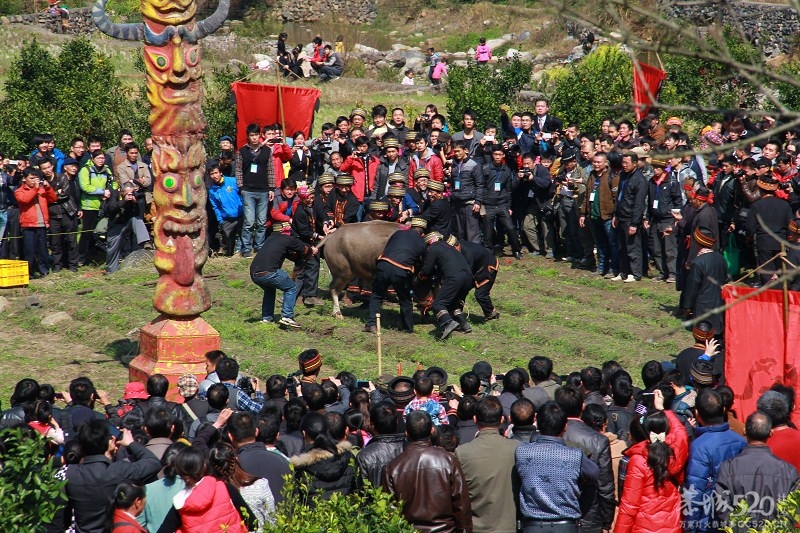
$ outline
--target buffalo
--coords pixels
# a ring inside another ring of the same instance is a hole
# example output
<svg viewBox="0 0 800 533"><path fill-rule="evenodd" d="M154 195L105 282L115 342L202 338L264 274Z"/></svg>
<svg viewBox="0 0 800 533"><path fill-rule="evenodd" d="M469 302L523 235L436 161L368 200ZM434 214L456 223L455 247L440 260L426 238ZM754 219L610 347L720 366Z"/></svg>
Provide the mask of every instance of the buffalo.
<svg viewBox="0 0 800 533"><path fill-rule="evenodd" d="M367 287L371 287L378 259L391 235L403 227L393 222L383 221L371 221L344 225L325 237L318 246L322 253L330 271L332 279L329 287L333 306L333 316L340 319L344 318L340 308L339 295L345 288L348 282L354 278L358 278L361 285Z"/></svg>

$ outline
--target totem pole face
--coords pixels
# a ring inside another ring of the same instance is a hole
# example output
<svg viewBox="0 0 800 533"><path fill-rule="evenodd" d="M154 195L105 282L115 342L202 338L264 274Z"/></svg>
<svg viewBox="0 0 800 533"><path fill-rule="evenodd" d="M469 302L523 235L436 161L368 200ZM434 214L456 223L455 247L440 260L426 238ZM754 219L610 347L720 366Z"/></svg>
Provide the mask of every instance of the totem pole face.
<svg viewBox="0 0 800 533"><path fill-rule="evenodd" d="M197 4L195 0L142 0L140 9L142 14L145 18L165 26L176 26L180 24L184 24L191 20L196 14Z"/></svg>
<svg viewBox="0 0 800 533"><path fill-rule="evenodd" d="M153 154L154 186L153 197L158 213L154 223L155 248L155 265L160 275L154 298L155 308L166 314L181 316L190 316L199 314L210 307L210 296L202 276L202 269L208 257L206 233L207 225L205 208L207 195L203 179L204 171L205 152L200 142L188 136L155 138L156 144Z"/></svg>

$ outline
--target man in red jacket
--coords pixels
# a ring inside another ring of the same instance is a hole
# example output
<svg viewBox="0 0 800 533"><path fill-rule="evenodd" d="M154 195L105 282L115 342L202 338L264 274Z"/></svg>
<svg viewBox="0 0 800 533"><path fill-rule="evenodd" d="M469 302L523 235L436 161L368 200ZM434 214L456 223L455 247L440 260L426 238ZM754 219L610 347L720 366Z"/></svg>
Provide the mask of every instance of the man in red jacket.
<svg viewBox="0 0 800 533"><path fill-rule="evenodd" d="M362 135L355 139L356 151L345 159L340 168L341 172L346 173L352 176L354 180L352 191L361 205L359 209L358 220L361 221L365 213L364 206L364 200L369 197L374 186L375 177L377 173L380 161L377 157L369 154L369 141L367 137Z"/></svg>
<svg viewBox="0 0 800 533"><path fill-rule="evenodd" d="M26 168L23 174L23 183L14 193L20 212L20 225L22 230L24 253L29 265L30 276L35 278L46 276L49 272L47 242L47 229L49 225L49 215L48 204L53 203L58 199L55 191L46 180L42 180L42 174L38 169Z"/></svg>
<svg viewBox="0 0 800 533"><path fill-rule="evenodd" d="M280 188L285 177L284 167L284 163L290 161L293 155L293 151L286 143L282 133L282 127L278 124L264 126L263 132L264 140L269 146L272 152L275 174L275 183L276 187Z"/></svg>

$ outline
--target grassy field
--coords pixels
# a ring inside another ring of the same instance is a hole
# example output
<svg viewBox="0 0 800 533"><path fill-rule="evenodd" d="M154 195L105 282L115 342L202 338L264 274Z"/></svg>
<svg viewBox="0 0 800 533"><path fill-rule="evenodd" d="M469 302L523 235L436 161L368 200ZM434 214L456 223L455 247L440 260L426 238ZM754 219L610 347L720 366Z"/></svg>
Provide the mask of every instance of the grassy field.
<svg viewBox="0 0 800 533"><path fill-rule="evenodd" d="M554 359L556 372L563 373L616 358L638 379L639 369L646 360L668 358L690 343L690 334L679 330L680 322L669 314L678 298L673 285L648 283L616 284L538 257L526 256L522 262L503 258L493 297L502 319L484 324L477 304L470 295L467 307L473 326L473 334L454 333L448 341L436 341L434 324L428 320L418 325L413 336L399 333L397 305L387 305L384 310L383 371L395 373L399 363L407 374L415 370L417 364L443 366L455 376L482 359L490 361L498 371L525 364L532 355L543 354ZM0 398L7 401L15 381L28 376L63 388L76 376L87 375L101 386L120 394L127 379L127 364L137 352L136 330L157 316L150 303L156 274L149 266L102 277L98 271L74 274L65 271L31 283L30 288L0 291L11 303L4 313L6 327L0 333ZM259 323L261 292L249 279L247 259L213 258L205 265L214 305L203 317L221 333L222 349L239 359L245 371L261 377L296 370L296 355L305 348L315 347L323 353L324 373L351 370L361 379L377 377L376 336L361 332L367 311L356 306L344 309L345 320L331 318L331 303L309 309L298 303L296 318L304 327L299 331L286 331ZM74 321L54 327L41 326L41 318L58 311L68 312ZM24 301L33 293L41 299L41 308L27 309ZM324 266L320 286L326 288L329 277Z"/></svg>

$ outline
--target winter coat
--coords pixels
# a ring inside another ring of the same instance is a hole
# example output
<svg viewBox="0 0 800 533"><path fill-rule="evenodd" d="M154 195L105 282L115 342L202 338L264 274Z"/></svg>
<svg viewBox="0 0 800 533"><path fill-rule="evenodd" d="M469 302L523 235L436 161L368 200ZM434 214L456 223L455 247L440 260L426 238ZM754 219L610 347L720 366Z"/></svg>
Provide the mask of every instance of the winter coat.
<svg viewBox="0 0 800 533"><path fill-rule="evenodd" d="M390 462L402 452L405 441L405 435L401 433L395 434L377 435L371 439L361 452L356 456L357 462L361 477L368 480L375 487L379 487L381 483L382 477L387 464Z"/></svg>
<svg viewBox="0 0 800 533"><path fill-rule="evenodd" d="M304 499L310 500L318 496L327 500L335 492L345 495L350 494L356 487L355 458L351 452L352 444L346 440L337 444L338 456L326 450L313 448L297 456L291 457L290 462L295 467L295 477L299 486L304 485L301 489Z"/></svg>
<svg viewBox="0 0 800 533"><path fill-rule="evenodd" d="M19 222L21 228L49 227L49 213L48 204L53 203L58 199L55 190L51 187L45 188L41 186L35 189L23 184L13 193L16 199L20 209ZM41 212L42 226L39 222L39 209Z"/></svg>
<svg viewBox="0 0 800 533"><path fill-rule="evenodd" d="M671 411L665 411L669 424L669 430L666 436L666 444L670 446L674 453L668 464L669 477L659 489L655 488L653 472L647 463L649 440L639 442L624 452L625 456L629 458L623 492L614 533L657 533L680 532L682 518L681 505L680 478L688 457L688 436L682 424Z"/></svg>
<svg viewBox="0 0 800 533"><path fill-rule="evenodd" d="M368 156L366 171L365 170L364 160L355 154L353 154L345 159L340 168L341 172L349 174L354 178L354 183L351 190L359 202L363 202L366 195L368 197L374 186L375 179L380 161L376 156Z"/></svg>
<svg viewBox="0 0 800 533"><path fill-rule="evenodd" d="M224 177L223 182L218 184L214 183L209 187L208 196L218 222L222 222L228 220L237 220L243 213L243 205L239 194L239 190L234 177Z"/></svg>
<svg viewBox="0 0 800 533"><path fill-rule="evenodd" d="M432 149L428 148L421 162L416 152L412 153L409 159L408 176L408 187L414 187L414 173L419 168L424 168L430 171L430 179L436 181L442 182L444 180L443 163L440 157L434 153Z"/></svg>
<svg viewBox="0 0 800 533"><path fill-rule="evenodd" d="M147 530L137 523L133 517L121 509L116 509L113 516L113 526L112 533L147 533Z"/></svg>
<svg viewBox="0 0 800 533"><path fill-rule="evenodd" d="M238 510L234 506L225 483L210 476L205 476L193 487L182 490L173 499L173 504L181 519L180 533L205 533L211 531L225 531L229 533L247 533L247 529Z"/></svg>
<svg viewBox="0 0 800 533"><path fill-rule="evenodd" d="M708 523L711 518L704 509L703 503L708 501L714 491L718 472L721 465L726 460L736 456L747 446L745 439L729 429L727 422L712 426L696 428L696 438L691 444L689 460L687 464L685 487L693 491L692 504L689 508L692 512L684 517L690 525L685 531L702 531L708 528Z"/></svg>
<svg viewBox="0 0 800 533"><path fill-rule="evenodd" d="M102 169L98 170L95 166L93 161L89 161L79 172L78 177L81 190L81 209L87 211L99 211L101 207L104 191L118 188L114 180L112 173L108 166L104 165Z"/></svg>

